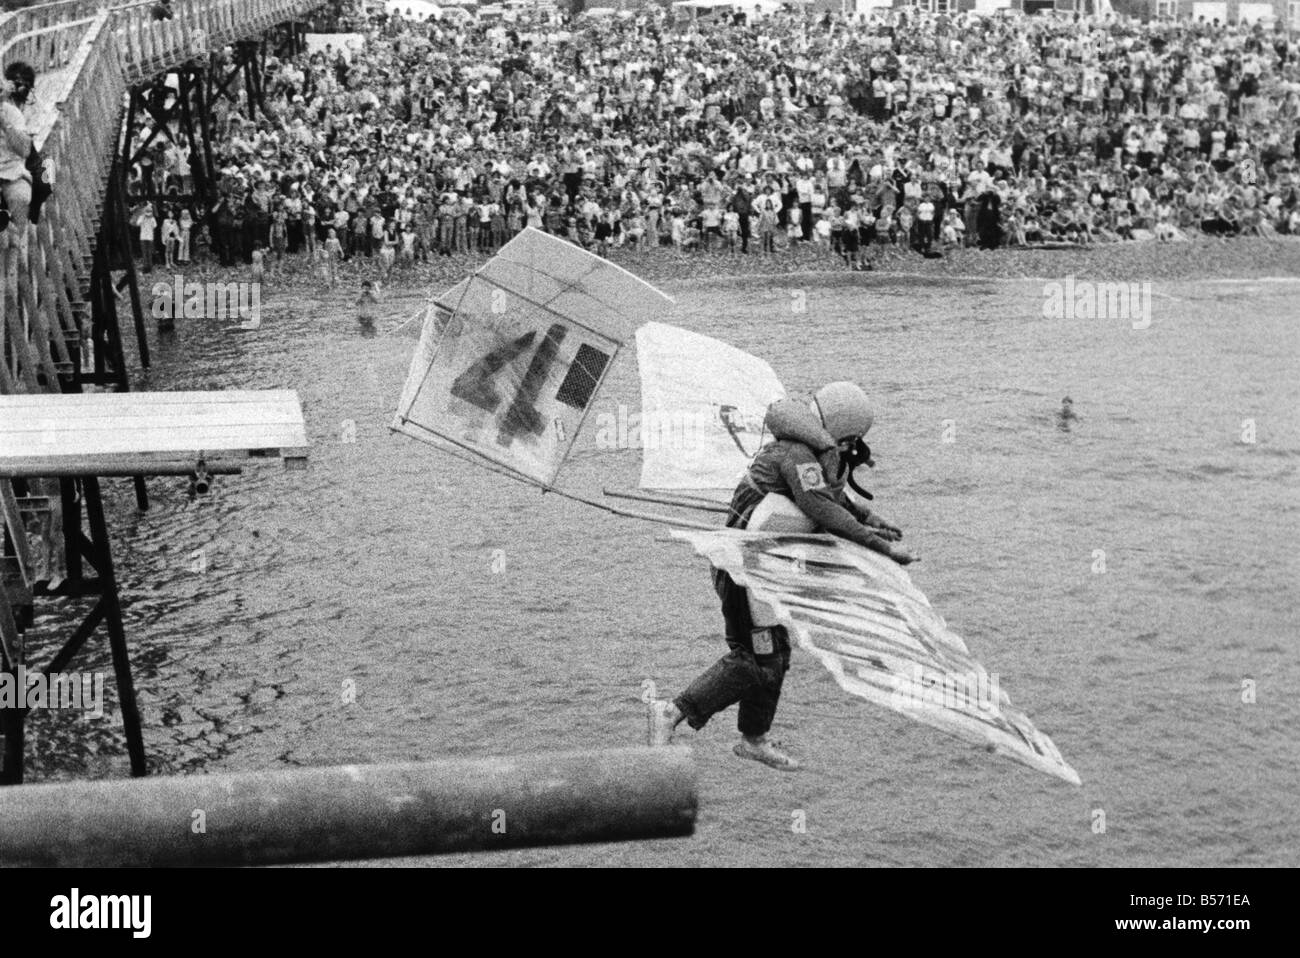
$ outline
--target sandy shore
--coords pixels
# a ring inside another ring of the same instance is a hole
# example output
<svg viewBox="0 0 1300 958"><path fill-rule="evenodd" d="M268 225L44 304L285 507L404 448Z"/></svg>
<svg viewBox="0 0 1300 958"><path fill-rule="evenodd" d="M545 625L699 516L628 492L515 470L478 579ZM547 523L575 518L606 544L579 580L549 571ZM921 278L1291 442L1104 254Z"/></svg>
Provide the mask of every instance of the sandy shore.
<svg viewBox="0 0 1300 958"><path fill-rule="evenodd" d="M1300 278L1300 239L1294 238L1207 239L1166 244L1152 242L1108 244L1059 250L1009 249L990 251L957 248L934 260L896 248L874 250L875 270L855 274L824 248L780 250L775 254L679 253L667 248L651 252L611 251L610 259L651 282L667 284L795 274L817 274L831 282L837 274L865 283L896 278L966 278L973 279L1060 278L1070 274L1106 282L1114 280L1164 282L1215 279ZM340 265L336 288L329 294L303 255L289 256L268 271L265 282L268 296L304 291L346 298L357 295L362 281L379 277L379 259L361 257ZM485 254L470 254L397 269L385 285L390 296L401 298L452 285L487 260ZM207 261L191 263L181 271L187 279L248 279L248 266L225 268ZM169 280L173 272L160 268L140 278L145 297L153 283Z"/></svg>

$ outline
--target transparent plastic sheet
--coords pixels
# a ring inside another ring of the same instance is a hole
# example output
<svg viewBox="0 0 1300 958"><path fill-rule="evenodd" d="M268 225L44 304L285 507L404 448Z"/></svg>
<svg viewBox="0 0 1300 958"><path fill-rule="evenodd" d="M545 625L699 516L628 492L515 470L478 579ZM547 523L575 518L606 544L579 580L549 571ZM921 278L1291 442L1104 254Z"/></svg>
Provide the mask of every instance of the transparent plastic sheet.
<svg viewBox="0 0 1300 958"><path fill-rule="evenodd" d="M523 231L477 272L431 303L392 428L439 447L469 451L525 480L552 487L604 377L634 328L671 306L672 300L626 271L565 241L531 229Z"/></svg>
<svg viewBox="0 0 1300 958"><path fill-rule="evenodd" d="M786 395L772 368L764 361L717 339L654 321L640 328L635 335L642 394L641 427L642 462L641 489L717 491L730 495L765 439L763 424L768 405Z"/></svg>

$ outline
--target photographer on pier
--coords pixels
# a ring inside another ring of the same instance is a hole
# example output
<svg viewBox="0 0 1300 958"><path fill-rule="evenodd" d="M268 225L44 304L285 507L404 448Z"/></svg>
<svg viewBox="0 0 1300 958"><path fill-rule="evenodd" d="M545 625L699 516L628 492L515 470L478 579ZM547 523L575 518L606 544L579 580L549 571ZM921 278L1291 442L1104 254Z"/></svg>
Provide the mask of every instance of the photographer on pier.
<svg viewBox="0 0 1300 958"><path fill-rule="evenodd" d="M3 84L0 88L0 190L8 215L3 221L9 224L4 235L17 237L8 243L13 246L25 237L32 194L31 185L32 176L27 167L32 142L22 110L35 84L35 73L29 65L16 60L5 69Z"/></svg>
<svg viewBox="0 0 1300 958"><path fill-rule="evenodd" d="M5 67L4 81L0 86L0 231L0 254L12 248L18 255L5 257L3 280L6 288L0 294L0 306L9 295L17 295L19 271L27 268L27 225L32 213L32 139L22 110L36 83L36 71L19 59Z"/></svg>

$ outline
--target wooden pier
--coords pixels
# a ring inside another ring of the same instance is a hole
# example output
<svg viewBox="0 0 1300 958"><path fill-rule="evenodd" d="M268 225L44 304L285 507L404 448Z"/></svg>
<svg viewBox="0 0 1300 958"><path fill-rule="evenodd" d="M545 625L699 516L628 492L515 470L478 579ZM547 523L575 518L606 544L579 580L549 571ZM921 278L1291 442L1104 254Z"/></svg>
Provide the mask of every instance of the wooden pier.
<svg viewBox="0 0 1300 958"><path fill-rule="evenodd" d="M134 775L144 775L146 764L133 694L99 479L114 476L134 477L138 506L147 509L146 475L191 475L199 488L213 475L239 471L219 458L270 454L297 463L306 452L298 399L252 394L132 394L118 306L111 270L125 267L140 364L149 366L147 335L131 254L124 188L130 139L122 130L133 89L170 70L212 62L226 44L249 43L319 6L321 0L174 0L172 19L154 19L152 0L115 5L89 0L60 0L0 15L0 68L21 60L34 68L38 83L25 118L54 188L36 223L0 231L0 562L0 669L11 674L26 661L23 636L36 602L94 597L93 608L45 669L58 672L102 624L108 633ZM0 710L0 784L22 782L24 708ZM243 400L278 409L281 429L233 417L223 434L217 423ZM28 542L33 529L59 557L67 572L52 585Z"/></svg>

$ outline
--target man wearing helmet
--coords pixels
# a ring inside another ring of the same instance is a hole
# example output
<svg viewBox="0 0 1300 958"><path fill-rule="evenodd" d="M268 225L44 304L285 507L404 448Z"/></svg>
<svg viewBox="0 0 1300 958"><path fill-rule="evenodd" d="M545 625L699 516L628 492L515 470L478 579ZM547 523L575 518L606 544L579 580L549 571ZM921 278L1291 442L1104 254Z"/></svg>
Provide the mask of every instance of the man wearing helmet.
<svg viewBox="0 0 1300 958"><path fill-rule="evenodd" d="M855 489L851 470L857 463L871 464L870 453L863 440L875 417L861 388L850 382L832 382L817 392L810 404L794 399L778 401L769 408L764 425L776 438L758 452L732 498L727 526L745 529L758 506L771 493L790 499L817 528L865 546L907 565L914 558L895 544L903 532L847 497L844 488L846 478ZM779 625L756 628L747 590L738 586L726 573L714 570L714 584L722 603L729 653L703 673L676 700L650 702L650 743L668 745L676 726L684 720L697 731L715 714L738 702L738 727L742 737L734 750L738 756L753 759L783 770L795 770L799 764L767 739L791 656L787 629Z"/></svg>

